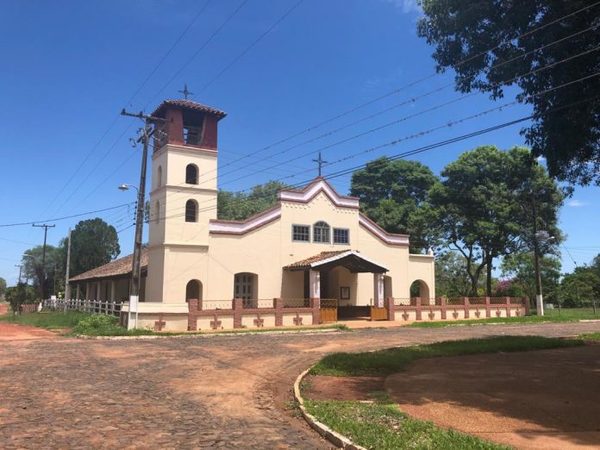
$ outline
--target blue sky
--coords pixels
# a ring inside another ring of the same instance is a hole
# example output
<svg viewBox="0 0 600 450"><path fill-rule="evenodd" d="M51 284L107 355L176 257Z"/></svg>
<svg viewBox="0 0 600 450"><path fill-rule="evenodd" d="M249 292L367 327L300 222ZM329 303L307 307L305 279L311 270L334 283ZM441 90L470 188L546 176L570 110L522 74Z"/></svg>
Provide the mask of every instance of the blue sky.
<svg viewBox="0 0 600 450"><path fill-rule="evenodd" d="M417 8L412 0L305 0L242 56L243 52L298 1L234 0L146 0L87 2L59 0L52 2L7 0L0 18L0 49L4 58L0 78L0 119L2 167L0 225L61 217L135 201L133 192L118 192L119 183L137 184L141 149L129 145L138 125L135 120L117 116L122 107L150 112L164 98L177 98L185 82L194 94L193 99L225 110L229 115L220 122L220 188L237 191L274 178L295 184L317 175L313 159L320 148L329 163L356 153L351 159L325 167L324 175L386 155L392 155L529 114L528 107L512 106L449 126L450 122L489 110L511 101L512 97L496 102L478 94L338 145L331 145L392 121L405 118L462 96L449 87L399 107L390 108L449 83L452 73L436 76L406 89L397 89L435 72L430 49L416 34ZM585 264L600 251L600 240L593 225L600 215L597 205L598 187L577 188L561 212L561 225L568 237L563 250L563 271L573 270L574 262ZM0 275L13 285L18 275L17 265L24 250L42 242L43 230L29 226L0 227ZM525 144L516 126L414 156L437 173L463 151L485 143L503 148ZM98 214L54 222L57 227L49 230L48 243L55 244L81 219L100 216L118 228L123 255L130 252L133 239L133 210L126 206ZM263 148L396 89L396 93L276 146ZM313 142L288 148L388 108L392 109ZM343 194L349 189L349 175L331 180ZM157 64L187 27L191 27L155 72ZM238 7L238 11L214 38L202 48L207 40ZM399 144L373 151L367 149L400 138ZM444 127L417 138L410 136L439 126Z"/></svg>

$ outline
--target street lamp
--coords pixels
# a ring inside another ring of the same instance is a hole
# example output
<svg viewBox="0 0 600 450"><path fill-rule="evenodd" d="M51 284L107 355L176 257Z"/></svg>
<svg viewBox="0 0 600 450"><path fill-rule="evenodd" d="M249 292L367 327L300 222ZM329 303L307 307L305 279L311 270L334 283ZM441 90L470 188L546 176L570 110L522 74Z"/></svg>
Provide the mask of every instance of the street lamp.
<svg viewBox="0 0 600 450"><path fill-rule="evenodd" d="M123 183L118 186L118 189L122 191L126 191L130 189L130 188L134 188L139 194L139 190L137 186L131 184L127 184Z"/></svg>
<svg viewBox="0 0 600 450"><path fill-rule="evenodd" d="M118 190L126 191L133 187L137 192L137 202L135 227L134 248L132 260L132 273L129 294L129 306L128 317L130 320L132 308L135 310L135 329L138 325L139 294L141 281L141 257L142 237L143 225L144 195L145 197L144 189L140 189L134 185L125 183L118 186ZM142 179L145 183L145 163Z"/></svg>

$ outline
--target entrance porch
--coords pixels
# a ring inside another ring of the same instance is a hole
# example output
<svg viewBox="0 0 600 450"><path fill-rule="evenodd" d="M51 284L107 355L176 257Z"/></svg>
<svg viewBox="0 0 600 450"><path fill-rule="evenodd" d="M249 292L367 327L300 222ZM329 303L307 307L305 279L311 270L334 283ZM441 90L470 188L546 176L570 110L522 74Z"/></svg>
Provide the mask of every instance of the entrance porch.
<svg viewBox="0 0 600 450"><path fill-rule="evenodd" d="M320 299L321 322L328 322L352 319L375 320L387 320L387 315L384 304L385 292L385 278L383 274L389 270L356 251L346 250L333 252L323 252L319 254L284 267L282 291L292 297L300 296L300 277L302 281L302 298ZM361 298L359 292L359 283L372 283L372 296L368 298ZM371 280L358 274L372 273Z"/></svg>

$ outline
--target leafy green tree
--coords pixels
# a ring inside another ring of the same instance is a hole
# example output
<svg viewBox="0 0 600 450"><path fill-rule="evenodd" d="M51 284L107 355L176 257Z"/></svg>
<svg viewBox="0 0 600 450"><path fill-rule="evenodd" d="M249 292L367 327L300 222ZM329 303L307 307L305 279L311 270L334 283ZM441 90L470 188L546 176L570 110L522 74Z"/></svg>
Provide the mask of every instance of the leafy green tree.
<svg viewBox="0 0 600 450"><path fill-rule="evenodd" d="M436 256L435 265L436 287L436 295L440 296L444 296L449 298L467 296L471 291L471 286L469 277L466 270L466 259L460 253L449 251Z"/></svg>
<svg viewBox="0 0 600 450"><path fill-rule="evenodd" d="M436 177L428 167L416 161L394 160L384 157L368 163L364 168L353 173L350 193L360 199L361 210L388 232L410 234L411 251L418 252L435 244L437 236L432 226L433 211L429 202L429 191L438 181Z"/></svg>
<svg viewBox="0 0 600 450"><path fill-rule="evenodd" d="M4 297L6 292L7 286L6 280L4 278L0 277L0 299L1 301Z"/></svg>
<svg viewBox="0 0 600 450"><path fill-rule="evenodd" d="M504 257L501 264L501 274L504 279L510 280L511 292L503 291L497 285L496 289L498 295L504 295L525 296L530 299L535 299L536 291L536 277L534 265L534 256L532 252L516 252ZM561 273L561 260L551 254L540 259L540 269L544 296L544 300L551 303L557 303L557 294Z"/></svg>
<svg viewBox="0 0 600 450"><path fill-rule="evenodd" d="M114 227L108 224L99 218L95 218L79 222L73 230L71 236L71 265L70 269L71 276L74 276L109 262L114 259L119 255L120 251L118 236ZM66 262L66 252L67 242L65 238L61 243L61 251Z"/></svg>
<svg viewBox="0 0 600 450"><path fill-rule="evenodd" d="M560 242L560 234L556 226L558 209L562 203L563 195L541 166L533 165L527 149L517 148L504 152L492 146L483 146L462 154L456 161L446 166L442 172L443 182L434 186L430 193L432 204L436 212L437 224L450 248L459 251L466 260L466 270L471 282L471 295L477 295L477 287L480 276L486 271L486 295L492 295L493 264L496 259L514 252L530 249L534 242L533 233L534 218L531 213L533 204L537 205L535 221L544 223L546 229L554 233L554 239L545 243L546 247L555 246Z"/></svg>
<svg viewBox="0 0 600 450"><path fill-rule="evenodd" d="M241 192L236 193L222 190L218 191L217 203L218 215L219 219L228 220L244 220L253 215L269 208L277 202L277 194L281 189L285 189L288 186L278 181L269 181L267 183L255 186L248 194Z"/></svg>
<svg viewBox="0 0 600 450"><path fill-rule="evenodd" d="M573 273L565 275L559 287L558 294L561 305L568 307L580 307L592 305L600 295L600 278L592 267L577 267Z"/></svg>
<svg viewBox="0 0 600 450"><path fill-rule="evenodd" d="M41 299L52 291L56 281L55 277L59 274L64 272L64 262L62 256L62 251L58 248L51 245L46 246L45 264L43 263L44 259L43 254L43 246L39 245L25 251L22 259L23 273L26 279L32 280L33 286L37 291L39 298Z"/></svg>
<svg viewBox="0 0 600 450"><path fill-rule="evenodd" d="M418 22L418 34L436 48L433 54L439 72L451 68L456 72L456 89L462 92L480 91L489 93L494 100L503 97L505 88L514 84L520 91L516 97L519 102L532 105L534 117L531 125L523 130L534 155L546 157L550 174L566 181L585 184L592 182L600 183L600 102L594 100L600 93L600 77L592 77L600 65L600 52L593 51L600 39L600 28L597 24L600 7L596 6L582 13L570 14L590 4L590 0L547 0L525 1L483 0L420 0L425 16ZM587 53L560 64L555 63L587 51ZM566 107L580 100L592 100L573 107ZM564 87L558 87L584 77L589 78Z"/></svg>
<svg viewBox="0 0 600 450"><path fill-rule="evenodd" d="M29 286L24 283L20 283L16 286L7 288L6 293L6 299L9 303L13 314L19 314L21 311L21 306L24 304L28 304L36 302L36 290L31 286Z"/></svg>

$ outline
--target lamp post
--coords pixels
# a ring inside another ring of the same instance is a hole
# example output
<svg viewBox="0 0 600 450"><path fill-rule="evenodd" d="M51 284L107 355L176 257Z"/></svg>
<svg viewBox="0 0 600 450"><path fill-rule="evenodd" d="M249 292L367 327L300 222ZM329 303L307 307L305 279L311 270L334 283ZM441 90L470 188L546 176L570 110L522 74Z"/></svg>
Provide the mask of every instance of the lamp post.
<svg viewBox="0 0 600 450"><path fill-rule="evenodd" d="M130 188L134 188L137 193L137 204L136 213L134 247L132 266L132 273L129 294L129 307L128 316L131 317L131 310L135 308L135 324L134 328L137 328L138 322L138 313L139 291L141 276L141 262L140 264L142 237L144 192L140 190L136 185L122 183L118 187L118 189L124 192L129 190Z"/></svg>

